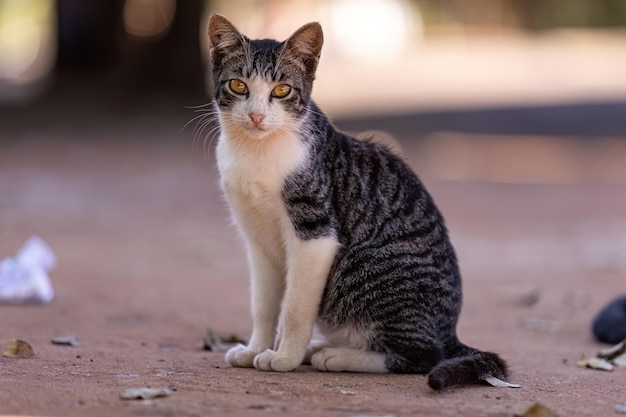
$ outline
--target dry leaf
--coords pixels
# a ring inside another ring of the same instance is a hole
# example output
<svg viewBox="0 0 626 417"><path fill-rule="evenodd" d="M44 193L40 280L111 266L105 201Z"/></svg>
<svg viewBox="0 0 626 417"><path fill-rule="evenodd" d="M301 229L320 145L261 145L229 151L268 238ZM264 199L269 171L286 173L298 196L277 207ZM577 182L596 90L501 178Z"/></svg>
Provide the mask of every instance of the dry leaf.
<svg viewBox="0 0 626 417"><path fill-rule="evenodd" d="M509 383L505 381L504 381L492 376L489 377L484 379L484 381L495 387L521 388L521 386L522 385Z"/></svg>
<svg viewBox="0 0 626 417"><path fill-rule="evenodd" d="M626 340L609 348L602 350L593 358L588 358L583 354L577 364L580 366L608 371L611 371L615 366L626 367Z"/></svg>
<svg viewBox="0 0 626 417"><path fill-rule="evenodd" d="M529 292L520 296L519 296L517 301L519 305L527 307L530 307L534 305L539 302L541 294L540 295L540 290L538 288L534 288Z"/></svg>
<svg viewBox="0 0 626 417"><path fill-rule="evenodd" d="M156 398L161 397L166 397L172 394L172 389L167 387L161 388L153 388L143 387L141 388L131 388L127 389L122 393L120 397L127 400L138 399L143 399L143 400Z"/></svg>
<svg viewBox="0 0 626 417"><path fill-rule="evenodd" d="M583 354L577 363L578 366L607 371L612 371L614 367L611 363L604 359L596 357L588 358Z"/></svg>
<svg viewBox="0 0 626 417"><path fill-rule="evenodd" d="M539 318L525 318L521 323L522 328L531 331L542 333L555 333L561 330L561 325L559 321L543 319Z"/></svg>
<svg viewBox="0 0 626 417"><path fill-rule="evenodd" d="M245 344L246 341L234 334L224 338L217 335L209 328L203 342L203 349L212 351L217 352L222 352L226 351L238 343Z"/></svg>
<svg viewBox="0 0 626 417"><path fill-rule="evenodd" d="M33 356L34 352L31 346L27 342L20 340L16 339L12 339L7 341L3 355L4 357L11 358L29 358Z"/></svg>
<svg viewBox="0 0 626 417"><path fill-rule="evenodd" d="M595 357L589 359L587 366L588 367L595 369L597 369L609 371L613 370L614 366L609 362L604 359L603 359Z"/></svg>
<svg viewBox="0 0 626 417"><path fill-rule="evenodd" d="M589 363L589 358L583 353L577 362L577 366L582 367L587 367L588 361Z"/></svg>
<svg viewBox="0 0 626 417"><path fill-rule="evenodd" d="M556 413L551 410L540 403L536 403L531 406L522 414L517 414L516 417L558 417Z"/></svg>
<svg viewBox="0 0 626 417"><path fill-rule="evenodd" d="M81 345L81 343L79 339L75 336L71 335L67 336L62 336L53 338L51 341L53 344L66 345L77 347Z"/></svg>

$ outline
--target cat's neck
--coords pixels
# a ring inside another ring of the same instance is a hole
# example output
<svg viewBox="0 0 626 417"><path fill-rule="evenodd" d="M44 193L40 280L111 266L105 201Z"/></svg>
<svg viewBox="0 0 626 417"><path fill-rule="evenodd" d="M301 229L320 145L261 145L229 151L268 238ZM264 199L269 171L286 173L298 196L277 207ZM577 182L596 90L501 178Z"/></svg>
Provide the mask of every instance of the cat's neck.
<svg viewBox="0 0 626 417"><path fill-rule="evenodd" d="M217 151L218 165L222 174L227 180L242 184L251 181L282 183L287 174L291 172L305 160L310 148L307 144L302 141L299 132L279 131L269 134L261 139L250 135L235 127L223 126L218 142Z"/></svg>
<svg viewBox="0 0 626 417"><path fill-rule="evenodd" d="M227 146L235 153L240 154L244 154L259 155L268 152L275 148L280 146L285 143L298 140L297 135L292 132L282 130L268 133L260 137L252 133L248 132L243 128L239 127L234 127L222 124L221 129L220 141L224 141Z"/></svg>

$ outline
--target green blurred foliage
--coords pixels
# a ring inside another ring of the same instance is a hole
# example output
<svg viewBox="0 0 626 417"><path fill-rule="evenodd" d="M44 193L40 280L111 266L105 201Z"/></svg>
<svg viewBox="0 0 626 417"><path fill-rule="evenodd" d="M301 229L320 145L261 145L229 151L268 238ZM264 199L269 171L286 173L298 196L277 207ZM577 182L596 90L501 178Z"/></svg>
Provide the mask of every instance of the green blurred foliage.
<svg viewBox="0 0 626 417"><path fill-rule="evenodd" d="M495 25L517 27L533 31L560 28L587 28L620 27L626 26L626 0L470 0L412 0L420 7L426 26L436 26L450 24L475 26L488 25Z"/></svg>

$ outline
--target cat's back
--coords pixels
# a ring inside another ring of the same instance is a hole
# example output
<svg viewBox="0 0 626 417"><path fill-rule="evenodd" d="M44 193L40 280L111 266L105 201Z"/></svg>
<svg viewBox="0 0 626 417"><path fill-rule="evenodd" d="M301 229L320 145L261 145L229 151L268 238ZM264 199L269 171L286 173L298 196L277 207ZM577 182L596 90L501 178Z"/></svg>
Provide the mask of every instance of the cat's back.
<svg viewBox="0 0 626 417"><path fill-rule="evenodd" d="M332 178L333 184L333 199L336 203L336 209L343 219L342 226L345 233L351 235L354 240L363 240L377 236L384 239L388 234L398 236L408 234L416 239L420 237L429 237L427 231L435 232L440 244L447 245L447 234L442 217L431 196L413 170L402 158L383 144L370 140L358 139L337 131L334 149L326 157L334 162Z"/></svg>

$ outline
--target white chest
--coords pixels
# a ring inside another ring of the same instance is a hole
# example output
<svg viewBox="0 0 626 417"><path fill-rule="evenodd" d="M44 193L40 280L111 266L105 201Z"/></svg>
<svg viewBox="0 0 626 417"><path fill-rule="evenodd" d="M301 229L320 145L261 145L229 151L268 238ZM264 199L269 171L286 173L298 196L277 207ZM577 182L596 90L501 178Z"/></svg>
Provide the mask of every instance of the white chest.
<svg viewBox="0 0 626 417"><path fill-rule="evenodd" d="M265 251L269 258L278 265L284 265L284 228L291 225L281 194L286 177L302 164L306 155L306 149L298 139L290 134L261 140L232 140L224 136L220 137L216 152L221 182L236 222L246 237Z"/></svg>

